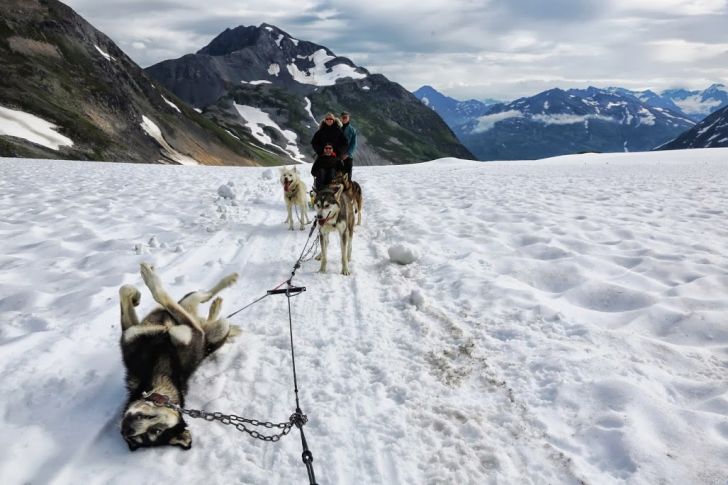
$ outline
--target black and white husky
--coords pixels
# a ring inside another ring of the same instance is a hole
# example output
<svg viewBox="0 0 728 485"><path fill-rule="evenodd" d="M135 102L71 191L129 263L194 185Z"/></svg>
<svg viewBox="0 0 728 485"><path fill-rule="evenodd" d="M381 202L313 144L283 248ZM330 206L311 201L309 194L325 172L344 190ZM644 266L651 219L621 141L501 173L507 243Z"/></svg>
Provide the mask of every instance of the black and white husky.
<svg viewBox="0 0 728 485"><path fill-rule="evenodd" d="M295 166L291 169L284 167L280 169L280 181L284 190L284 200L286 204L287 212L287 219L283 222L289 224L289 230L294 230L294 223L292 213L292 208L297 207L298 211L298 216L301 230L305 230L305 225L310 222L307 213L308 209L307 205L309 196L305 182L300 177L300 175Z"/></svg>
<svg viewBox="0 0 728 485"><path fill-rule="evenodd" d="M337 232L340 236L342 275L350 275L349 264L351 254L355 216L354 215L354 204L344 192L344 185L330 185L316 193L314 201L314 207L319 228L319 236L321 252L320 257L321 264L319 271L325 273L327 269L327 253L330 233Z"/></svg>
<svg viewBox="0 0 728 485"><path fill-rule="evenodd" d="M239 275L234 273L220 280L211 290L191 292L177 302L166 292L152 266L143 262L141 266L141 275L153 298L161 307L152 311L140 323L135 310L140 300L140 292L133 285L125 285L120 288L121 320L122 331L121 346L123 361L126 368L126 383L128 399L122 415L121 433L132 452L140 447L174 445L188 450L191 446L191 435L181 414L175 409L155 405L145 399L145 393L156 394L165 398L171 403L183 407L189 378L205 358L224 344L230 333L230 326L227 320L220 317L222 299L218 297L211 304L207 319L197 315L198 304L207 302L219 292L235 283Z"/></svg>

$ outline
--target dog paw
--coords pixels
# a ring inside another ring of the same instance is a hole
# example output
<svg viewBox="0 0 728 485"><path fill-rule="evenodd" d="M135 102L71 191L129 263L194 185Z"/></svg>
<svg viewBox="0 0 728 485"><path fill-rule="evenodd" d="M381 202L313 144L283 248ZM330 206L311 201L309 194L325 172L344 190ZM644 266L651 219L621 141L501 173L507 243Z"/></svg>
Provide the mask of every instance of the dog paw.
<svg viewBox="0 0 728 485"><path fill-rule="evenodd" d="M127 284L122 286L119 290L119 296L122 301L131 301L134 307L139 306L141 295L139 291L136 287Z"/></svg>
<svg viewBox="0 0 728 485"><path fill-rule="evenodd" d="M322 257L320 252L319 254L318 254L313 258L317 261L320 261Z"/></svg>
<svg viewBox="0 0 728 485"><path fill-rule="evenodd" d="M224 278L223 279L223 286L228 287L233 285L238 281L239 275L237 272L229 275Z"/></svg>
<svg viewBox="0 0 728 485"><path fill-rule="evenodd" d="M160 293L162 289L161 281L154 271L154 267L148 263L141 263L140 268L140 272L143 280L157 302L163 303L159 301L160 299Z"/></svg>
<svg viewBox="0 0 728 485"><path fill-rule="evenodd" d="M208 314L208 322L214 321L218 319L221 309L223 301L221 297L216 297L211 304Z"/></svg>
<svg viewBox="0 0 728 485"><path fill-rule="evenodd" d="M347 275L347 276L351 274L350 270L348 268L346 269L342 269L341 274L343 275Z"/></svg>

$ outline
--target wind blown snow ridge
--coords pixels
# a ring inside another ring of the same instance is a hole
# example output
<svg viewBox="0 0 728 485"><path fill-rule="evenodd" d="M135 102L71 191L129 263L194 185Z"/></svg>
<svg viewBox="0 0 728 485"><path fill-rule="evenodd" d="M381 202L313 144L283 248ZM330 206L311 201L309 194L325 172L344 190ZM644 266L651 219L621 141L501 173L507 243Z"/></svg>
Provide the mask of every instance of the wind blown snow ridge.
<svg viewBox="0 0 728 485"><path fill-rule="evenodd" d="M728 203L728 149L705 150L570 156L535 162L480 163L449 158L416 165L354 168L365 197L363 224L355 230L350 277L339 275L338 241L332 241L328 274L319 274L317 261L304 262L294 281L308 290L292 302L300 402L309 419L306 434L320 484L435 484L723 484L728 482L728 268L726 214ZM152 262L174 296L214 284L224 273L240 272L239 284L223 293L225 313L241 307L287 278L308 233L286 231L283 197L275 168L191 167L0 159L0 387L8 391L0 402L0 483L178 483L183 462L186 481L213 483L306 483L299 438L291 435L278 443L262 443L221 424L189 419L194 449L159 448L129 453L118 431L119 414L125 397L119 342L118 287L129 283L141 288L140 315L155 306L137 271L140 261ZM286 299L267 298L233 318L243 333L218 351L193 377L186 406L275 422L285 421L294 410ZM217 196L222 184L231 188L231 199Z"/></svg>

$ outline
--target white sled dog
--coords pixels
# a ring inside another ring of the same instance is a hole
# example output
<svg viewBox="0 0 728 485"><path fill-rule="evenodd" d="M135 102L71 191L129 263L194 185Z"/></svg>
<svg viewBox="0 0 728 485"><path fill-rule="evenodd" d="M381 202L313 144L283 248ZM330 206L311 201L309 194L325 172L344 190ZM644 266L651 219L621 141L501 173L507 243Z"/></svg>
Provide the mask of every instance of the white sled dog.
<svg viewBox="0 0 728 485"><path fill-rule="evenodd" d="M321 263L319 271L325 274L327 267L327 254L330 232L337 232L340 236L342 275L350 275L349 264L351 256L354 222L354 203L343 193L344 185L330 185L316 192L314 203L314 207L319 228L319 236L321 252Z"/></svg>
<svg viewBox="0 0 728 485"><path fill-rule="evenodd" d="M120 344L126 372L126 384L128 397L123 413L121 433L131 451L141 447L172 445L190 449L192 440L191 435L180 412L165 406L157 406L144 398L156 399L184 407L189 378L205 358L223 345L231 333L231 328L227 320L219 317L223 300L217 296L211 305L206 319L197 314L198 304L207 302L222 290L237 282L238 275L234 273L222 278L211 290L191 292L177 302L166 292L153 267L146 263L141 263L141 275L153 298L162 307L152 310L140 323L135 310L141 296L139 290L131 285L123 285L119 291L120 298L122 335Z"/></svg>
<svg viewBox="0 0 728 485"><path fill-rule="evenodd" d="M287 208L287 219L283 222L289 224L289 230L294 230L294 223L292 214L292 210L294 206L298 208L298 216L301 230L305 230L305 225L310 222L307 212L308 210L308 191L305 183L301 178L295 166L291 169L284 167L280 169L280 181L283 186L285 203Z"/></svg>

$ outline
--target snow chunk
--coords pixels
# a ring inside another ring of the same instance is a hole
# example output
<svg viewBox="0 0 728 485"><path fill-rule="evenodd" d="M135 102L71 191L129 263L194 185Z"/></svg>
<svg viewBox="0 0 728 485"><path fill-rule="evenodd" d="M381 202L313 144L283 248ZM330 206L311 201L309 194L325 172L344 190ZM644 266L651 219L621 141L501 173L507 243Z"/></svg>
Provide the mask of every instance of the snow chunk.
<svg viewBox="0 0 728 485"><path fill-rule="evenodd" d="M31 114L16 110L14 110L0 106L0 135L12 136L25 139L32 142L54 150L58 150L60 146L73 146L74 144L72 140L56 132L57 126Z"/></svg>
<svg viewBox="0 0 728 485"><path fill-rule="evenodd" d="M411 304L415 306L419 311L426 306L426 299L421 290L422 289L413 289L410 294L408 299Z"/></svg>
<svg viewBox="0 0 728 485"><path fill-rule="evenodd" d="M275 174L273 170L271 169L266 169L262 174L262 178L265 180L271 180L275 178Z"/></svg>
<svg viewBox="0 0 728 485"><path fill-rule="evenodd" d="M392 245L388 250L389 257L392 262L403 265L410 264L420 258L419 252L416 247L404 243Z"/></svg>
<svg viewBox="0 0 728 485"><path fill-rule="evenodd" d="M217 192L219 196L225 199L229 199L234 200L237 196L234 185L234 182L228 180L227 184L223 184L218 188Z"/></svg>

